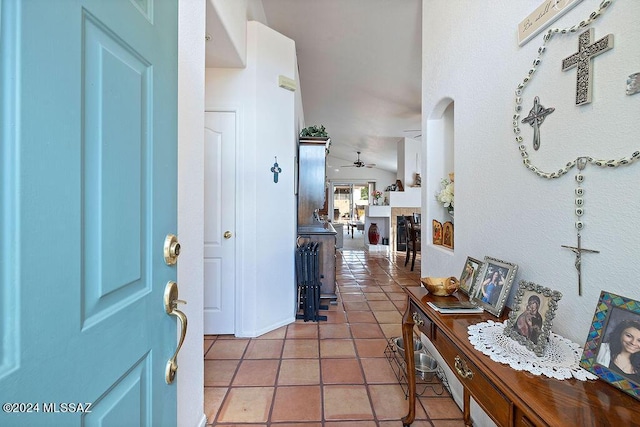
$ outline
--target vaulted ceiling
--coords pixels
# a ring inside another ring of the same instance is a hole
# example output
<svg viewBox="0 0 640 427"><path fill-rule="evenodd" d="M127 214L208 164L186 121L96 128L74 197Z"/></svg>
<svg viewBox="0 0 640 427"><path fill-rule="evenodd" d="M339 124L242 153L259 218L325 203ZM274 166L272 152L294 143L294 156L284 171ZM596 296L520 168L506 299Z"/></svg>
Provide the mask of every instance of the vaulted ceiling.
<svg viewBox="0 0 640 427"><path fill-rule="evenodd" d="M395 173L397 169L397 143L404 138L418 138L421 134L421 42L422 0L246 0L248 18L257 20L295 41L305 122L307 126L324 124L332 140L330 161L337 163L327 165L333 168L354 163L359 150L364 163L375 163L376 167ZM215 32L214 43L207 43L207 66L238 67L225 61L225 51L231 44L218 43L223 31ZM221 25L207 5L207 32L212 32ZM207 0L220 2L228 0Z"/></svg>
<svg viewBox="0 0 640 427"><path fill-rule="evenodd" d="M421 42L422 0L262 0L268 26L294 40L296 44L305 121L307 125L325 125L332 139L331 155L345 161L347 165L356 159L356 151L362 151L361 158L368 163L375 163L379 168L396 172L397 142L405 137L418 137L421 133Z"/></svg>

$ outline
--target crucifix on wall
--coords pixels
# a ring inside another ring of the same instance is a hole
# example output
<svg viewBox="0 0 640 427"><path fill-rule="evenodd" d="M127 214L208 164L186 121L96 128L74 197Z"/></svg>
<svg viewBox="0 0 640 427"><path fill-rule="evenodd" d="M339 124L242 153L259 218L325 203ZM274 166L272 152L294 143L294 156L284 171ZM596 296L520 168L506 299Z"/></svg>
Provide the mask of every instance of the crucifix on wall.
<svg viewBox="0 0 640 427"><path fill-rule="evenodd" d="M538 150L540 146L540 127L544 120L546 116L554 112L556 108L550 107L551 108L546 108L541 105L539 101L539 97L537 95L534 99L534 105L530 112L528 116L522 120L523 123L527 123L531 125L534 130L533 145L534 150Z"/></svg>
<svg viewBox="0 0 640 427"><path fill-rule="evenodd" d="M578 292L581 296L581 290L582 286L581 281L581 263L582 253L598 253L600 251L583 248L581 245L581 236L579 232L577 235L577 247L570 246L566 245L560 245L563 247L569 249L574 252L576 256L575 263L575 267L577 271L578 277Z"/></svg>
<svg viewBox="0 0 640 427"><path fill-rule="evenodd" d="M605 36L597 41L592 43L594 29L590 28L579 36L579 48L577 52L563 60L562 65L562 71L566 71L575 67L577 68L576 105L580 105L590 103L592 94L591 85L592 87L591 74L591 62L592 58L613 48L613 34L609 34Z"/></svg>
<svg viewBox="0 0 640 427"><path fill-rule="evenodd" d="M278 177L282 170L279 166L277 162L277 157L276 155L275 160L273 167L269 170L273 173L273 181L274 183L278 183Z"/></svg>

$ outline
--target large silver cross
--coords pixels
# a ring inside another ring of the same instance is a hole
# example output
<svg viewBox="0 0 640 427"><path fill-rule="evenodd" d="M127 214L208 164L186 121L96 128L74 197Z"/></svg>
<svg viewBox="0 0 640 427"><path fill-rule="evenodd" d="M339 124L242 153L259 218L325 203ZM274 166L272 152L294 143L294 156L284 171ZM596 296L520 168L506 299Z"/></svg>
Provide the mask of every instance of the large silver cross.
<svg viewBox="0 0 640 427"><path fill-rule="evenodd" d="M532 126L534 130L533 145L534 150L538 150L540 146L540 129L539 129L545 118L548 115L555 111L555 108L552 107L548 108L543 107L539 102L539 97L536 96L534 99L534 106L530 111L528 116L521 121L524 123L528 123Z"/></svg>
<svg viewBox="0 0 640 427"><path fill-rule="evenodd" d="M599 251L595 250L586 249L581 247L581 236L579 232L577 235L577 247L569 246L565 245L561 245L562 247L567 248L574 252L576 256L575 265L578 275L578 288L579 294L581 297L581 290L582 286L581 281L581 256L582 252L591 253L599 253Z"/></svg>
<svg viewBox="0 0 640 427"><path fill-rule="evenodd" d="M577 66L576 105L580 105L590 103L592 94L591 85L591 60L592 58L613 48L613 34L609 34L591 44L593 37L593 28L590 28L579 36L579 48L578 52L564 59L562 63L562 71L566 71Z"/></svg>

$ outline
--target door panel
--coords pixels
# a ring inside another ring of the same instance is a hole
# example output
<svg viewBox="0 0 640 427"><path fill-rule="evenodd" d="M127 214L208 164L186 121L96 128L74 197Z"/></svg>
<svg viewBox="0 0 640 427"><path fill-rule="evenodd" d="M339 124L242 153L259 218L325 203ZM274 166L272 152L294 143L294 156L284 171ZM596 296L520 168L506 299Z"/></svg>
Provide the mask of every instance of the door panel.
<svg viewBox="0 0 640 427"><path fill-rule="evenodd" d="M146 251L142 251L151 216L144 196L151 193L152 177L146 176L145 167L152 157L151 142L145 138L153 133L146 113L154 108L151 104L149 82L152 74L150 64L140 58L139 54L89 14L85 14L83 59L84 105L83 183L82 191L83 209L83 310L85 326L93 324L97 318L106 318L150 291L152 285L144 267L148 262ZM118 256L109 256L109 248L117 248Z"/></svg>
<svg viewBox="0 0 640 427"><path fill-rule="evenodd" d="M235 219L235 177L236 115L232 112L205 112L205 155L204 212L205 216L204 231L204 328L205 334L235 334L235 244L236 240ZM224 237L226 231L232 233L228 239Z"/></svg>
<svg viewBox="0 0 640 427"><path fill-rule="evenodd" d="M30 413L0 412L0 426L176 425L176 385L165 384L165 366L176 347L176 320L165 313L162 302L166 282L176 279L176 267L163 264L163 236L176 232L177 130L177 1L85 0L34 0L17 2L0 0L0 58L2 162L10 165L0 182L2 230L10 230L14 238L3 248L11 252L11 265L2 264L2 306L13 307L0 313L1 326L0 370L0 401L39 403L38 410ZM83 403L81 412L60 411L62 403Z"/></svg>

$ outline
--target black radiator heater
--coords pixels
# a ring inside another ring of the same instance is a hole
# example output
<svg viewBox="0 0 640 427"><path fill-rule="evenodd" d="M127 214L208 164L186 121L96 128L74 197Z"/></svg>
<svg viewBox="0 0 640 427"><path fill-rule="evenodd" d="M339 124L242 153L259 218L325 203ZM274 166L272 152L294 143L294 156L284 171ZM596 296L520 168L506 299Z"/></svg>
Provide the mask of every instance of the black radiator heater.
<svg viewBox="0 0 640 427"><path fill-rule="evenodd" d="M297 303L298 313L295 318L307 321L326 321L328 316L319 315L319 310L327 310L328 306L320 304L321 297L320 266L320 257L319 253L321 244L318 242L310 242L299 246L296 250L296 259Z"/></svg>

